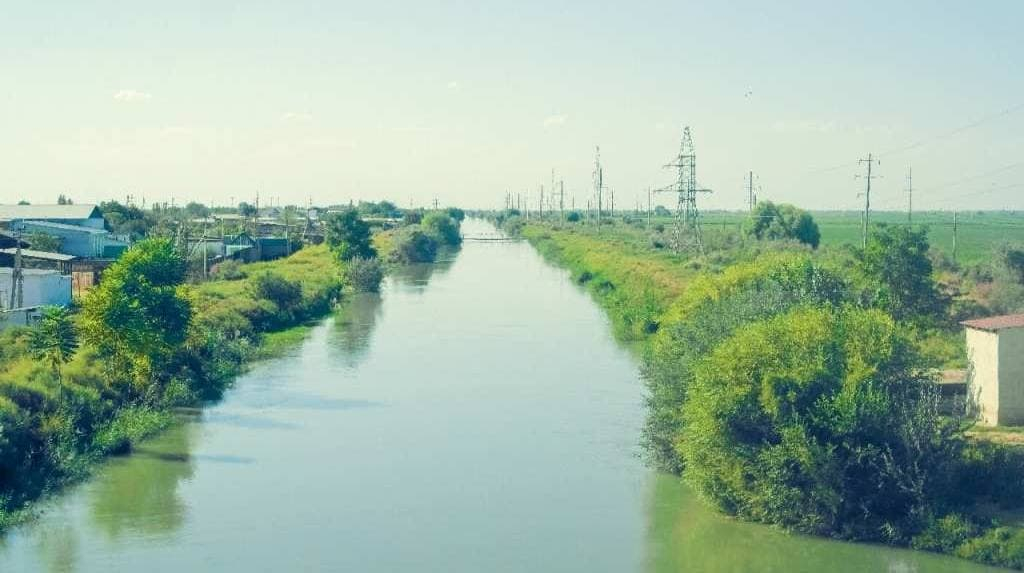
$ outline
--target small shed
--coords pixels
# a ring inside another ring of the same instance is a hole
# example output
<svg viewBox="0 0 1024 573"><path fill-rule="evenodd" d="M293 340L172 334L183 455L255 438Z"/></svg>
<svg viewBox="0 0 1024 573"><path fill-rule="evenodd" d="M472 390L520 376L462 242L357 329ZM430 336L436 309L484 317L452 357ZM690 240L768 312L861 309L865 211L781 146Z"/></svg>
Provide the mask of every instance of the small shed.
<svg viewBox="0 0 1024 573"><path fill-rule="evenodd" d="M969 362L968 379L968 399L982 424L993 426L998 425L1024 425L1024 314L1013 314L965 321L967 353Z"/></svg>

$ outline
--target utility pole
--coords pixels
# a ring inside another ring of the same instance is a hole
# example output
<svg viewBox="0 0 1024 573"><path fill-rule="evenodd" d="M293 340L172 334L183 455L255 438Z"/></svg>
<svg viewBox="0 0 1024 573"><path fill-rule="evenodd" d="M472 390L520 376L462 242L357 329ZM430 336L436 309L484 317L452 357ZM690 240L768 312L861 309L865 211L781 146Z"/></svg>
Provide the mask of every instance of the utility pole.
<svg viewBox="0 0 1024 573"><path fill-rule="evenodd" d="M953 212L953 234L952 257L954 262L958 261L957 260L958 240L958 232L957 217L958 213L955 209Z"/></svg>
<svg viewBox="0 0 1024 573"><path fill-rule="evenodd" d="M595 156L595 167L593 175L597 204L597 223L600 227L601 222L602 212L603 173L603 170L600 161L600 149L597 145Z"/></svg>
<svg viewBox="0 0 1024 573"><path fill-rule="evenodd" d="M908 167L907 183L908 205L908 224L912 224L913 193L912 182L912 167Z"/></svg>
<svg viewBox="0 0 1024 573"><path fill-rule="evenodd" d="M748 172L748 183L747 187L748 195L748 207L750 212L752 213L756 205L756 197L754 192L753 183L753 174L752 170Z"/></svg>
<svg viewBox="0 0 1024 573"><path fill-rule="evenodd" d="M560 218L563 222L565 220L564 205L564 179L559 181L559 200Z"/></svg>
<svg viewBox="0 0 1024 573"><path fill-rule="evenodd" d="M23 281L21 237L21 228L13 225L12 226L15 242L15 253L14 266L12 270L12 287L10 295L10 302L8 310L20 309L23 305Z"/></svg>
<svg viewBox="0 0 1024 573"><path fill-rule="evenodd" d="M866 163L867 167L867 173L865 177L866 181L865 203L863 219L862 240L862 248L866 248L869 234L870 216L870 203L871 179L878 177L872 174L872 168L873 164L879 163L878 160L874 160L870 152L866 159L860 159L858 163Z"/></svg>
<svg viewBox="0 0 1024 573"><path fill-rule="evenodd" d="M647 226L649 230L651 226L652 208L652 192L651 187L648 187L647 192Z"/></svg>

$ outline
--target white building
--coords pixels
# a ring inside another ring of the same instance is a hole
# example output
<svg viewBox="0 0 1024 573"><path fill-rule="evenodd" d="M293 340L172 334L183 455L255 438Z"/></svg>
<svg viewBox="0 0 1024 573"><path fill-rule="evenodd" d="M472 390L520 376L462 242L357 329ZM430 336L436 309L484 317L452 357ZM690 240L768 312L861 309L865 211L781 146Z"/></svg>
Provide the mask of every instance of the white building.
<svg viewBox="0 0 1024 573"><path fill-rule="evenodd" d="M22 287L22 303L19 308L30 308L49 305L66 306L70 304L72 299L72 279L71 275L65 275L56 270L32 269L22 269L23 276ZM0 309L11 310L9 306L13 284L12 277L13 269L9 267L0 267Z"/></svg>
<svg viewBox="0 0 1024 573"><path fill-rule="evenodd" d="M981 423L988 425L1024 425L1024 314L1016 314L965 321L967 352L969 361L968 380L968 398Z"/></svg>

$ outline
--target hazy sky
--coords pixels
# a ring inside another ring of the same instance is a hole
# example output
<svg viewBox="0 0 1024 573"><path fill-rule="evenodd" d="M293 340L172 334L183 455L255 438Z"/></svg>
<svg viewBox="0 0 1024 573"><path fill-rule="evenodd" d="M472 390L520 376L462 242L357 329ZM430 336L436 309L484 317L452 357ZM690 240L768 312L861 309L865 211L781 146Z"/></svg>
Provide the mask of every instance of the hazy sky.
<svg viewBox="0 0 1024 573"><path fill-rule="evenodd" d="M747 170L756 172L765 197L813 208L852 208L860 205L857 158L881 153L872 199L879 208L904 208L906 168L913 165L916 207L1024 209L1024 143L1023 2L784 2L297 2L5 2L0 29L0 201L53 202L62 191L82 203L132 194L152 200L236 202L260 195L297 203L389 198L403 205L433 201L472 207L500 206L506 189L535 196L554 168L581 205L590 193L594 146L600 144L607 184L615 189L618 206L632 205L649 187L668 183L673 175L660 167L676 154L683 124L693 127L701 183L716 192L703 203L707 208L741 208Z"/></svg>

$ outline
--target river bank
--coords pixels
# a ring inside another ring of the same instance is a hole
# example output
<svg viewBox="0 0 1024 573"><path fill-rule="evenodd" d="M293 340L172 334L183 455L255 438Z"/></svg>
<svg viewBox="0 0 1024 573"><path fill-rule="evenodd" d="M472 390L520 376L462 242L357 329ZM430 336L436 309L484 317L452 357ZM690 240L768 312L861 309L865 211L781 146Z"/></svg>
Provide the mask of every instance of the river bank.
<svg viewBox="0 0 1024 573"><path fill-rule="evenodd" d="M101 354L89 345L82 345L57 378L53 371L34 357L30 347L30 329L4 331L0 369L0 425L4 432L0 447L0 531L31 516L34 502L90 475L92 468L107 456L130 452L136 444L174 424L173 409L213 402L253 360L275 356L309 331L309 325L328 314L342 291L341 267L326 246L305 248L284 259L239 266L230 276L181 288L193 311L187 337L163 371L152 373L153 382L140 387L140 381L111 370ZM281 302L265 298L255 283L270 275L288 284L300 284L297 297L282 308Z"/></svg>
<svg viewBox="0 0 1024 573"><path fill-rule="evenodd" d="M787 310L785 291L800 292L805 305L837 295L827 290L852 280L834 252L817 262L799 250L782 244L780 253L762 252L764 247L756 244L717 251L708 257L678 256L634 229L620 230L617 224L600 227L538 222L516 223L517 230L549 260L570 270L573 280L584 286L608 313L619 338L639 342L649 391L647 423L644 433L645 455L654 465L686 476L687 481L706 484L707 499L727 513L811 533L822 526L800 525L798 514L745 509L747 502L713 500L722 493L723 471L760 471L751 466L744 470L728 469L728 454L713 461L719 469L708 470L706 465L684 473L684 460L702 459L709 446L690 448L689 444L707 430L690 430L682 413L685 407L691 420L697 420L696 406L690 406L681 380L700 370L698 365L731 330ZM932 494L931 501L916 501L926 517L915 524L906 523L904 532L878 534L870 527L856 531L824 528L819 534L899 545L952 554L975 561L1019 568L1024 567L1021 531L1010 511L1021 503L1021 490L1012 484L1021 464L1021 451L973 439L937 420L933 438L935 451L949 449L940 467L930 468L949 482L927 487L944 492ZM925 334L911 328L909 338L919 356L935 350L935 339L948 340L949 334ZM783 495L785 480L800 480L800 471L791 476L766 479L760 487L780 488L761 500ZM733 490L753 497L752 485L742 485ZM813 293L831 280L840 281L817 294ZM721 451L734 451L732 444Z"/></svg>

